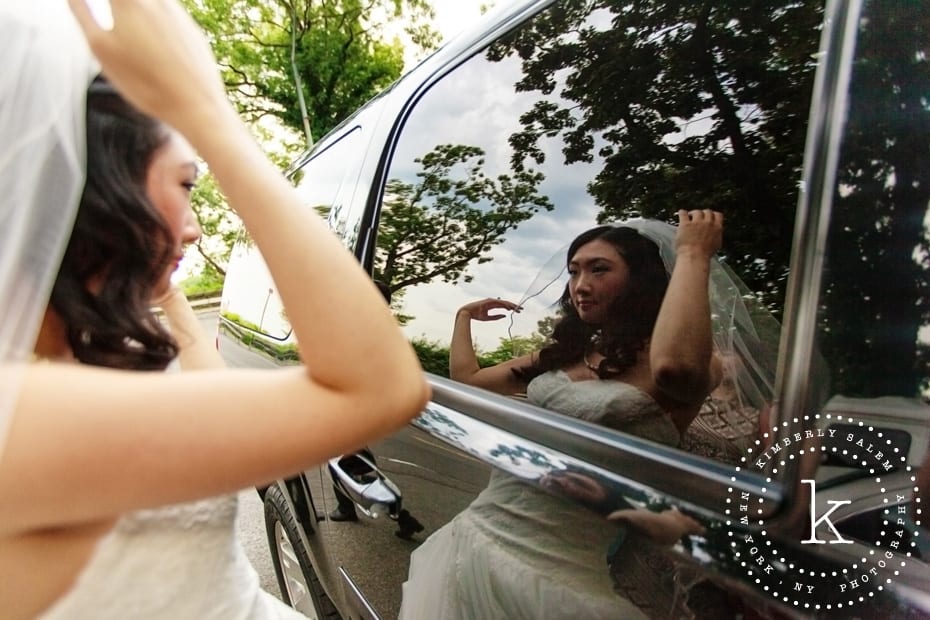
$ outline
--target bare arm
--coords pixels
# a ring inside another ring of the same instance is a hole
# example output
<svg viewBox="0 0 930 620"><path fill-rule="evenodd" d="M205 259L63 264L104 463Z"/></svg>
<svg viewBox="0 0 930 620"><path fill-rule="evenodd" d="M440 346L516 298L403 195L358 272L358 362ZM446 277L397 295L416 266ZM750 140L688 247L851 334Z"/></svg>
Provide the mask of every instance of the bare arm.
<svg viewBox="0 0 930 620"><path fill-rule="evenodd" d="M656 383L661 390L672 399L685 404L700 404L721 379L720 359L713 353L708 285L711 258L721 246L723 222L722 214L708 210L687 212L682 210L679 214L679 228L676 240L676 262L657 319L650 345L650 366Z"/></svg>
<svg viewBox="0 0 930 620"><path fill-rule="evenodd" d="M83 0L69 1L109 79L131 103L180 130L208 163L232 207L238 212L264 255L302 348L305 367L275 371L202 370L196 373L134 373L55 364L34 365L27 370L0 468L0 534L108 518L127 510L209 496L287 476L395 431L420 411L429 394L417 360L377 290L353 258L311 210L303 207L287 182L263 154L227 100L210 49L198 28L174 0L111 0L115 26L112 31L99 30Z"/></svg>
<svg viewBox="0 0 930 620"><path fill-rule="evenodd" d="M486 368L480 368L472 342L471 320L492 321L504 318L506 314L500 313L490 314L495 310L507 310L519 312L520 308L517 304L504 300L489 298L467 304L457 311L450 346L450 377L457 381L506 395L512 395L525 391L526 385L513 374L512 369L528 366L533 360L533 354L526 355Z"/></svg>

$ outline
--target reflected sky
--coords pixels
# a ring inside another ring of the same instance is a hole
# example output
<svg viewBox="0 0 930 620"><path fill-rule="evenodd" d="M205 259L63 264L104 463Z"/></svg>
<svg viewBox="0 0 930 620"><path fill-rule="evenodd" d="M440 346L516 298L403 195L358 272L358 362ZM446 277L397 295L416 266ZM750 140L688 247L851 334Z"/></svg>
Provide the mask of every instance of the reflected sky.
<svg viewBox="0 0 930 620"><path fill-rule="evenodd" d="M520 224L516 232L509 233L507 242L489 251L490 262L471 265L468 270L475 280L453 284L434 281L427 286L410 287L404 290L404 312L415 316L403 329L408 336L448 342L456 309L473 300L488 297L499 297L517 302L523 300L548 261L575 236L595 225L597 209L592 199L577 190L592 181L603 165L602 161L563 165L562 139L544 139L539 145L545 154L547 165L540 167L546 176L537 189L556 206L557 219L542 212ZM511 164L512 149L506 139L522 128L519 119L540 98L539 94L514 92L513 85L523 77L520 59L513 57L491 63L480 54L449 74L426 94L412 113L393 160L390 176L412 182L420 168L413 161L433 149L439 143L477 145L485 151L485 172L488 177L512 173ZM501 338L530 334L536 330L537 321L551 313L550 305L558 300L562 289L551 289L546 296L514 317L513 326L509 319L473 325L473 335L480 349L495 349ZM553 94L549 99L560 100Z"/></svg>

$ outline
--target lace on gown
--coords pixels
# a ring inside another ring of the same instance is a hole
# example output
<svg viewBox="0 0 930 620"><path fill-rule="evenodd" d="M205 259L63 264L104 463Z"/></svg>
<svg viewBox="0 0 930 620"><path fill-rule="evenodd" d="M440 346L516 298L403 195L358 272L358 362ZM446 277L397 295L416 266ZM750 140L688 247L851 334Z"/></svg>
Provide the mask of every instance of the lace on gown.
<svg viewBox="0 0 930 620"><path fill-rule="evenodd" d="M110 532L100 540L91 558L70 590L41 616L39 620L126 620L172 620L177 619L220 620L305 620L305 616L288 607L268 593L261 590L258 576L238 542L236 526L237 496L226 496L155 509L136 511L121 518Z"/></svg>

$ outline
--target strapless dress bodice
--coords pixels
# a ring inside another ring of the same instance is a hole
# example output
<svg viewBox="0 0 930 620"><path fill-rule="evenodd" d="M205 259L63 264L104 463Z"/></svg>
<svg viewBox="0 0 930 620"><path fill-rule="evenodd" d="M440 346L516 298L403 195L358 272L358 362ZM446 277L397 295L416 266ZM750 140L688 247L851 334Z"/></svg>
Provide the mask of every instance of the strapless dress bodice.
<svg viewBox="0 0 930 620"><path fill-rule="evenodd" d="M258 576L238 542L236 528L237 496L225 496L205 500L130 513L120 519L111 531L101 539L89 561L71 589L41 616L39 620L195 620L297 620L306 618L260 588Z"/></svg>

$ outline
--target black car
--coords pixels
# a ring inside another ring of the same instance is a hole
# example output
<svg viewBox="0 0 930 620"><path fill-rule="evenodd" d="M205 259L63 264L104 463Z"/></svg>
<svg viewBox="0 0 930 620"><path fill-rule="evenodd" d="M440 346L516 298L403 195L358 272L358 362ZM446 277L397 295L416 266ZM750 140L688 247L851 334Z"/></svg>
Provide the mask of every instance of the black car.
<svg viewBox="0 0 930 620"><path fill-rule="evenodd" d="M316 209L379 284L416 349L434 391L423 414L401 433L261 490L273 559L284 599L313 618L395 618L412 551L469 505L497 468L536 486L547 475L571 471L597 481L608 501L577 507L605 514L622 505L658 510L675 506L703 523L706 531L655 552L669 566L686 567L693 579L677 593L704 586L723 599L729 617L917 618L930 616L929 530L922 523L916 483L930 437L930 234L930 8L917 0L770 0L732 2L579 0L513 0L491 11L354 114L293 164L291 175L308 208ZM774 405L766 418L756 411L745 428L695 428L744 452L735 460L660 445L449 380L448 345L456 309L474 299L497 296L525 303L520 316L474 328L482 362L493 363L543 342L560 285L545 287L569 240L594 224L639 216L672 222L678 207L719 209L727 217L722 260L744 279L759 304L780 319ZM244 238L232 252L220 314L220 350L231 365L272 366L296 363L299 350L258 250ZM615 578L623 571L604 548L603 571ZM691 606L697 617L721 617L719 612ZM804 456L819 435L818 452Z"/></svg>

